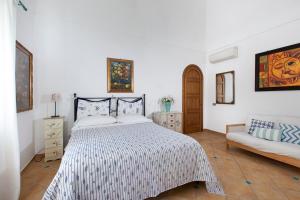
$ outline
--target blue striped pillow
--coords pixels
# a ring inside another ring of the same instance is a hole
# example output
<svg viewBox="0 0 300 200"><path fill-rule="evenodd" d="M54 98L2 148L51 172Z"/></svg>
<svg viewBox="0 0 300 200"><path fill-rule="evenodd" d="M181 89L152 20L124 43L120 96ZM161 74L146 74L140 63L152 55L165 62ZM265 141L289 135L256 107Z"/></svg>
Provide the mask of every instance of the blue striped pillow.
<svg viewBox="0 0 300 200"><path fill-rule="evenodd" d="M282 142L284 142L296 144L300 145L300 127L299 127L295 125L286 124L282 123L279 123L280 130L282 134L281 139Z"/></svg>
<svg viewBox="0 0 300 200"><path fill-rule="evenodd" d="M272 129L262 128L257 127L254 129L254 133L253 131L252 136L263 139L266 139L267 140L280 142L281 140L281 134L280 130L276 129Z"/></svg>

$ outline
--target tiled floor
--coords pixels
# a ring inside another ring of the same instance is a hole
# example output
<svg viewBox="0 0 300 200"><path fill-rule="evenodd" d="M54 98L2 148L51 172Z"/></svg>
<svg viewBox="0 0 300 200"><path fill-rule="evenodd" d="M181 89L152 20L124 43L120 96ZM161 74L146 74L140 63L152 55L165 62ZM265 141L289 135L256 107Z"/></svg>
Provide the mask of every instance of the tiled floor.
<svg viewBox="0 0 300 200"><path fill-rule="evenodd" d="M151 200L210 200L214 199L219 200L270 200L300 200L300 169L283 164L258 155L235 148L231 148L228 152L226 149L224 135L204 132L190 135L198 140L204 148L218 177L221 181L225 190L226 196L218 196L207 193L203 183L197 188L194 183L189 184L166 192L155 198L151 198ZM37 200L41 198L48 185L49 185L59 166L60 162L58 161L45 163L32 161L22 173L21 195L20 199Z"/></svg>

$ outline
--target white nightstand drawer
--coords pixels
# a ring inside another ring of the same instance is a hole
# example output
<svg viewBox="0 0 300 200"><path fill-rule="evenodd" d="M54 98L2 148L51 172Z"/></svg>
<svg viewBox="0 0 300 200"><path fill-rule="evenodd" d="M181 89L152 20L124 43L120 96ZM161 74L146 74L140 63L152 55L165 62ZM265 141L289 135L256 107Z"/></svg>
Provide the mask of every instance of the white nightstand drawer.
<svg viewBox="0 0 300 200"><path fill-rule="evenodd" d="M175 119L175 114L173 113L169 113L168 115L168 119Z"/></svg>
<svg viewBox="0 0 300 200"><path fill-rule="evenodd" d="M169 124L168 123L167 128L171 129L175 129L175 124Z"/></svg>
<svg viewBox="0 0 300 200"><path fill-rule="evenodd" d="M57 119L45 120L45 129L55 129L63 127L63 120L60 118Z"/></svg>
<svg viewBox="0 0 300 200"><path fill-rule="evenodd" d="M168 118L168 123L171 124L175 123L176 119L174 118Z"/></svg>
<svg viewBox="0 0 300 200"><path fill-rule="evenodd" d="M54 148L46 149L45 154L45 161L58 159L62 157L63 153L63 148L61 147L57 148Z"/></svg>
<svg viewBox="0 0 300 200"><path fill-rule="evenodd" d="M63 134L63 130L61 129L49 129L51 130L46 130L45 133L45 139L61 138L62 138Z"/></svg>
<svg viewBox="0 0 300 200"><path fill-rule="evenodd" d="M46 150L48 148L63 147L63 139L61 138L57 138L59 139L49 139L45 141L45 146Z"/></svg>

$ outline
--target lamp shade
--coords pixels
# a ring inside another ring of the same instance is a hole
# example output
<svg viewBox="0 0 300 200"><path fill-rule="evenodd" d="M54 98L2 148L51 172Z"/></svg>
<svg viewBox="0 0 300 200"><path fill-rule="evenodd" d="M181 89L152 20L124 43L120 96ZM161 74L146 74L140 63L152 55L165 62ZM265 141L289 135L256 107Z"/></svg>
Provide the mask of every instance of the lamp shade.
<svg viewBox="0 0 300 200"><path fill-rule="evenodd" d="M58 102L60 99L60 94L58 93L53 93L51 96L51 101L54 102Z"/></svg>

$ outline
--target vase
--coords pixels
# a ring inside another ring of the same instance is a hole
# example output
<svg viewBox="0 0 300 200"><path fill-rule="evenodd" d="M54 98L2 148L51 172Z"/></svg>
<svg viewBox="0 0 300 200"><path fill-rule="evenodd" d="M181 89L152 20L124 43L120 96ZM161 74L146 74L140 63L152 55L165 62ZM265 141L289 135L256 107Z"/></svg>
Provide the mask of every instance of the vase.
<svg viewBox="0 0 300 200"><path fill-rule="evenodd" d="M170 112L171 106L171 102L165 102L164 105L165 106L165 110L166 112Z"/></svg>

